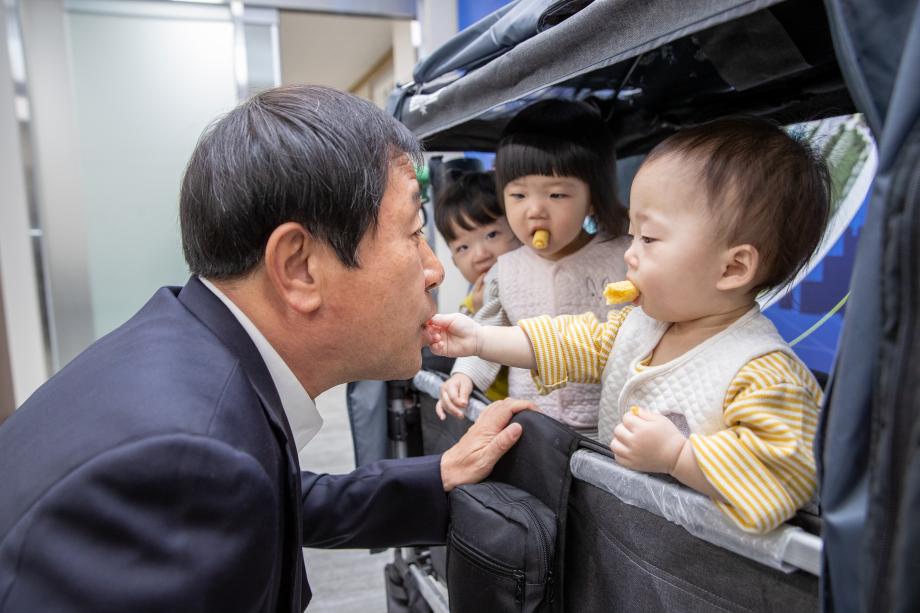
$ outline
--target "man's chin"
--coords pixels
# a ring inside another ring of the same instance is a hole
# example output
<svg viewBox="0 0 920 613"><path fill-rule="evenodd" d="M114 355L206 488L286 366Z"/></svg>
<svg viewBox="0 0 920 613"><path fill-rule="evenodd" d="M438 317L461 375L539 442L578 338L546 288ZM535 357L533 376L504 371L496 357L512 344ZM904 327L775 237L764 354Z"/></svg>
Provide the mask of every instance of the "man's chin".
<svg viewBox="0 0 920 613"><path fill-rule="evenodd" d="M420 351L415 357L414 360L408 357L397 362L395 361L389 364L387 370L389 374L383 377L384 380L401 380L410 379L422 368L422 356Z"/></svg>

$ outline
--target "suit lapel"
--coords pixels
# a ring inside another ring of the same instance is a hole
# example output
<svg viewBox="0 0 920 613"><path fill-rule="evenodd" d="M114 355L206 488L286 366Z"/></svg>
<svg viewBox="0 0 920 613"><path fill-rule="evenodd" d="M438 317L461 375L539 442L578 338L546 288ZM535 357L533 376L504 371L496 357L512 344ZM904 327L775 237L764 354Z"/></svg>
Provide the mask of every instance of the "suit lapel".
<svg viewBox="0 0 920 613"><path fill-rule="evenodd" d="M178 294L178 299L238 358L240 365L260 399L265 413L286 453L288 469L288 512L292 520L291 528L296 546L288 548L293 554L286 550L284 555L289 562L290 575L284 579L290 587L291 599L297 598L292 604L291 610L300 613L309 601L310 591L307 583L300 546L302 541L301 508L301 485L299 459L293 436L276 388L267 367L252 340L234 316L214 293L202 284L198 278L193 276Z"/></svg>

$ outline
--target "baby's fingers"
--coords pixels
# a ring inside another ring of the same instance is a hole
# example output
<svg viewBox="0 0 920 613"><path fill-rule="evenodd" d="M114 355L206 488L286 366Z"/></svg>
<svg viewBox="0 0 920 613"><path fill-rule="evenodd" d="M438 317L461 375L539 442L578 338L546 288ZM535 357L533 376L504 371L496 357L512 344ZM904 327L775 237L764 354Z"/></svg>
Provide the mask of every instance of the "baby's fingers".
<svg viewBox="0 0 920 613"><path fill-rule="evenodd" d="M440 400L439 403L443 411L454 416L463 416L463 411L461 407L457 406L454 394L452 394L452 387L457 383L455 382L447 381L441 388ZM441 418L443 419L447 416Z"/></svg>
<svg viewBox="0 0 920 613"><path fill-rule="evenodd" d="M622 465L629 467L630 461L629 449L625 445L615 438L614 438L610 446L611 451L614 453L616 461Z"/></svg>
<svg viewBox="0 0 920 613"><path fill-rule="evenodd" d="M459 381L450 382L449 380L447 387L447 394L451 405L457 407L465 407L468 402L469 392L465 390Z"/></svg>

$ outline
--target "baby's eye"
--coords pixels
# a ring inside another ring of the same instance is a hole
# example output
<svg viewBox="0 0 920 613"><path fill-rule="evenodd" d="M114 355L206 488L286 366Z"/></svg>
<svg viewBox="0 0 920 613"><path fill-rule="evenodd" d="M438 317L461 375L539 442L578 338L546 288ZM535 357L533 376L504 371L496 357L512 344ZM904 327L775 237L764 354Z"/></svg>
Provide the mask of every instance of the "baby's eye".
<svg viewBox="0 0 920 613"><path fill-rule="evenodd" d="M646 244L650 244L658 240L656 239L651 237L643 236L641 238L642 242Z"/></svg>
<svg viewBox="0 0 920 613"><path fill-rule="evenodd" d="M460 245L455 248L455 253L461 253L467 250L469 246L465 245Z"/></svg>
<svg viewBox="0 0 920 613"><path fill-rule="evenodd" d="M501 231L495 230L488 232L486 236L487 239L493 239L499 235Z"/></svg>
<svg viewBox="0 0 920 613"><path fill-rule="evenodd" d="M524 198L524 194L515 192L516 193L509 193L507 197L515 200L519 200Z"/></svg>
<svg viewBox="0 0 920 613"><path fill-rule="evenodd" d="M550 196L551 199L558 199L567 198L569 194L561 193L551 193Z"/></svg>

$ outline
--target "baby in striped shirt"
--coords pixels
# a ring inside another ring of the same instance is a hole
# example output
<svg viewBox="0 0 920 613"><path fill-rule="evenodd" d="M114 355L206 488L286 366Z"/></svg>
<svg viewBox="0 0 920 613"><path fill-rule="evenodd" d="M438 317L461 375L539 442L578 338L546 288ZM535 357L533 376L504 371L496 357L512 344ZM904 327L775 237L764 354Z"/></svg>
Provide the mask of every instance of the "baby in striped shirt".
<svg viewBox="0 0 920 613"><path fill-rule="evenodd" d="M461 315L437 315L429 325L432 351L449 356L473 355L512 366L531 369L536 386L545 394L575 381L602 384L599 437L610 446L619 464L641 471L665 473L713 499L722 511L743 530L760 533L776 528L812 498L817 484L812 445L823 393L814 378L759 309L756 299L760 293L791 283L817 249L830 214L830 175L824 162L809 147L769 122L751 118L728 118L680 131L657 145L646 158L632 183L629 215L632 244L625 254L628 278L641 291L634 306L611 312L603 323L592 313L527 319L512 327L484 327Z"/></svg>

